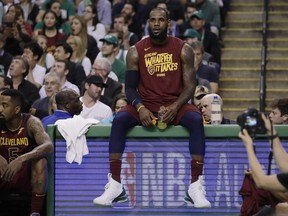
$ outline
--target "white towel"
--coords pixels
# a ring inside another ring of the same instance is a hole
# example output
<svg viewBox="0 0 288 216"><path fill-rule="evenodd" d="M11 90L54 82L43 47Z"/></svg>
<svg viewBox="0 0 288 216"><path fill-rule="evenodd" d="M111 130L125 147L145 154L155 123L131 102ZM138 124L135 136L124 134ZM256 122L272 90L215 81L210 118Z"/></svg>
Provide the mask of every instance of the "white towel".
<svg viewBox="0 0 288 216"><path fill-rule="evenodd" d="M79 115L74 115L73 118L57 120L54 124L58 126L58 130L63 137L66 141L66 146L67 150L66 155L66 161L70 163L74 161L80 164L82 163L82 159L84 155L88 155L89 151L86 140L86 135L85 135L89 128L92 124L98 124L99 122L98 120L89 118L86 119Z"/></svg>

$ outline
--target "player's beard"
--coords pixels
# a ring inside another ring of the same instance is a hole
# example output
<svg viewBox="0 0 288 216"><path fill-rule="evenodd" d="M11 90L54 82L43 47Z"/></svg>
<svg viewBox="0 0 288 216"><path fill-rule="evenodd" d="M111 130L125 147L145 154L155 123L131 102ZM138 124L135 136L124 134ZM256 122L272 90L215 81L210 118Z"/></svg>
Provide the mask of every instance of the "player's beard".
<svg viewBox="0 0 288 216"><path fill-rule="evenodd" d="M168 27L167 25L166 28L161 31L160 32L158 35L155 35L151 29L152 28L148 28L148 30L150 38L160 43L165 41L167 37Z"/></svg>

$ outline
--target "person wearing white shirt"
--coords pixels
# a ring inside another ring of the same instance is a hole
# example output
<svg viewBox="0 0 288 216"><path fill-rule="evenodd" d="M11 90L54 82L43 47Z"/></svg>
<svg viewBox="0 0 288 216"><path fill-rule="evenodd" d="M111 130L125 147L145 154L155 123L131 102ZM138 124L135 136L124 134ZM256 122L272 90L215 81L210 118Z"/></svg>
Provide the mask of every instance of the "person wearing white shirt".
<svg viewBox="0 0 288 216"><path fill-rule="evenodd" d="M101 48L103 43L100 40L100 39L105 37L106 33L106 30L104 24L101 23L98 18L97 9L96 5L91 4L86 6L85 5L84 14L84 18L86 22L87 26L87 33L94 37L97 42L97 45L99 49Z"/></svg>
<svg viewBox="0 0 288 216"><path fill-rule="evenodd" d="M46 73L46 68L43 67L36 63L38 62L38 61L41 57L43 53L43 49L42 48L37 42L30 42L24 46L22 57L24 59L28 62L29 66L29 71L27 76L25 76L25 79L29 81L33 84L39 89L40 89L43 84L45 75ZM11 77L10 72L9 70L7 76L10 77Z"/></svg>
<svg viewBox="0 0 288 216"><path fill-rule="evenodd" d="M69 35L66 41L72 48L73 52L69 60L77 64L81 64L85 72L85 75L88 76L90 72L91 68L91 64L92 65L90 60L86 55L86 47L83 42L81 37L76 35Z"/></svg>
<svg viewBox="0 0 288 216"><path fill-rule="evenodd" d="M52 53L48 52L47 51L47 40L46 36L42 35L37 35L36 39L35 39L40 46L42 47L43 51L43 53L41 57L38 61L38 64L46 68L47 69L53 66L55 59Z"/></svg>
<svg viewBox="0 0 288 216"><path fill-rule="evenodd" d="M75 91L78 95L80 95L80 91L78 87L67 80L67 75L69 72L69 62L66 60L56 60L51 69L50 72L54 72L59 76L61 83L61 89L71 89ZM40 98L42 98L46 97L45 88L44 90L43 85L39 92L40 96Z"/></svg>
<svg viewBox="0 0 288 216"><path fill-rule="evenodd" d="M22 56L25 60L26 59L29 65L29 72L25 79L33 83L38 89L43 85L44 79L46 72L46 68L43 67L36 63L38 62L38 61L41 57L43 53L43 50L41 46L36 42L32 42L30 43L29 43L24 46L24 50Z"/></svg>
<svg viewBox="0 0 288 216"><path fill-rule="evenodd" d="M84 91L85 91L83 95L80 99L82 102L83 109L80 115L85 118L92 118L100 121L105 118L109 117L112 115L112 111L110 107L99 101L103 87L104 88L108 86L103 82L103 80L100 76L96 75L89 75L85 81L84 86Z"/></svg>
<svg viewBox="0 0 288 216"><path fill-rule="evenodd" d="M32 75L35 81L36 82L40 84L40 88L44 83L44 80L46 72L46 68L41 66L42 65L36 64L34 68L33 68L31 72L32 72ZM25 78L29 80L29 73L28 76Z"/></svg>

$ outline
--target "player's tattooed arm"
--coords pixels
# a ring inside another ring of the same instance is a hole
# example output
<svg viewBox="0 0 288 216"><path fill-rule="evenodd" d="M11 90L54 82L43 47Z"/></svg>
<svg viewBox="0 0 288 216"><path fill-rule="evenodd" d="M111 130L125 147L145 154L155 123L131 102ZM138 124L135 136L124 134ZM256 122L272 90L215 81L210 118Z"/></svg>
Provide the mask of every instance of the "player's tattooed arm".
<svg viewBox="0 0 288 216"><path fill-rule="evenodd" d="M31 137L35 139L35 140L38 145L39 146L35 148L30 152L22 156L24 161L26 161L43 157L51 153L52 153L54 148L51 140L49 136L44 129L44 128L41 121L37 118L33 116L31 116L27 122L28 132Z"/></svg>

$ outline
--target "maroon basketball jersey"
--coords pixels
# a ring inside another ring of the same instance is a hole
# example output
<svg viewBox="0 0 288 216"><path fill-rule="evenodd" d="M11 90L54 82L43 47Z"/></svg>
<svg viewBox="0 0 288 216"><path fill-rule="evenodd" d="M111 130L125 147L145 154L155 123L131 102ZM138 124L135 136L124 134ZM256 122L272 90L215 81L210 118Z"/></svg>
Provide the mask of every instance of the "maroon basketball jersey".
<svg viewBox="0 0 288 216"><path fill-rule="evenodd" d="M167 106L171 104L177 100L183 89L182 74L181 56L181 52L184 42L176 37L168 36L168 42L164 45L156 45L152 44L149 37L142 40L135 44L139 57L139 66L140 80L138 90L142 100L142 102L148 109L154 113L158 111L160 106Z"/></svg>
<svg viewBox="0 0 288 216"><path fill-rule="evenodd" d="M27 114L22 114L22 123L18 130L14 131L10 131L5 125L0 132L0 155L2 155L8 162L9 163L17 157L33 150L37 145L34 139L33 139L28 135L27 126L27 122L31 115Z"/></svg>

